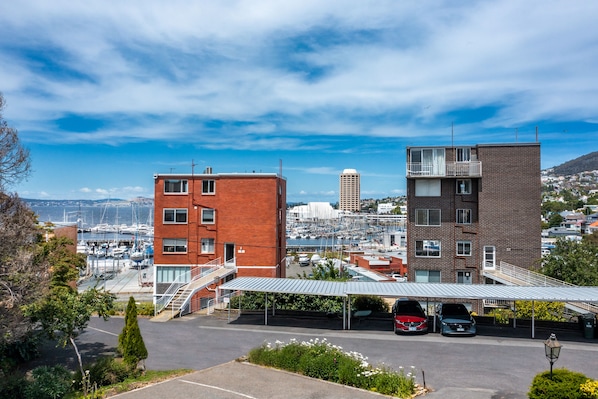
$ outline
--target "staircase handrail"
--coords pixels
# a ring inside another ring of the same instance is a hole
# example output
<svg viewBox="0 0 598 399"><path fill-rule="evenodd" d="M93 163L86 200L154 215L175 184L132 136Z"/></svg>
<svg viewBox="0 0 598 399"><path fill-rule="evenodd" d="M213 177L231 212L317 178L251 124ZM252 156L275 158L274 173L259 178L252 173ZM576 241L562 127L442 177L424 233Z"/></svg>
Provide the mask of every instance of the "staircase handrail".
<svg viewBox="0 0 598 399"><path fill-rule="evenodd" d="M201 265L202 271L198 274L192 277L192 273L197 272L192 268L187 272L180 275L175 279L163 294L156 300L155 313L157 316L163 309L167 307L181 287L192 282L215 269L222 267L221 258L216 259ZM203 267L207 267L208 269L204 271Z"/></svg>
<svg viewBox="0 0 598 399"><path fill-rule="evenodd" d="M497 266L496 271L507 276L512 277L520 281L522 281L531 286L563 287L578 287L577 285L553 278L531 270L526 269L501 261L499 265ZM588 302L580 303L579 301L572 305L593 313L598 313L598 303Z"/></svg>
<svg viewBox="0 0 598 399"><path fill-rule="evenodd" d="M516 266L503 261L501 261L497 267L496 271L524 282L531 286L540 286L563 287L561 286L575 287L576 285L550 277L534 271Z"/></svg>

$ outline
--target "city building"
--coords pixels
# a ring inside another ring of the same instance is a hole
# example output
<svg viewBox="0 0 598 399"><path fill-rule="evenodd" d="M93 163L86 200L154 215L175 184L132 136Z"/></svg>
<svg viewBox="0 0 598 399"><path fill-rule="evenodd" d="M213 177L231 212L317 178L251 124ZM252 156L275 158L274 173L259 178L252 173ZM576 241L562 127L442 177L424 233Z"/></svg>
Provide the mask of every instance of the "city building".
<svg viewBox="0 0 598 399"><path fill-rule="evenodd" d="M358 212L361 210L360 190L360 174L354 169L344 169L340 176L339 201L339 210L343 211Z"/></svg>
<svg viewBox="0 0 598 399"><path fill-rule="evenodd" d="M219 267L226 268L233 272L225 273L227 279L234 276L285 277L286 243L286 179L277 174L261 173L213 173L210 167L201 174L154 174L155 189L154 240L155 296L161 296L177 278L183 282L189 282L197 275ZM203 292L194 293L195 296L207 295L214 296L209 287L202 287ZM218 283L218 275L214 275L214 284Z"/></svg>
<svg viewBox="0 0 598 399"><path fill-rule="evenodd" d="M493 270L502 262L529 269L536 265L541 256L541 208L540 143L520 143L448 147L407 147L407 260L409 280L419 282L461 283L466 284L484 283L483 270Z"/></svg>

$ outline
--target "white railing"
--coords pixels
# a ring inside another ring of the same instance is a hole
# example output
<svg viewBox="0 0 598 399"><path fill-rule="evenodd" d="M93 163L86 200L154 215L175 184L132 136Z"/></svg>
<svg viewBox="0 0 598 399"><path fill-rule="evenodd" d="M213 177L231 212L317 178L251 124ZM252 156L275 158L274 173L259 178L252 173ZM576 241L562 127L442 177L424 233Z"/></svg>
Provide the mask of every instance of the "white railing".
<svg viewBox="0 0 598 399"><path fill-rule="evenodd" d="M411 162L407 163L407 177L416 177L420 176L425 177L482 177L482 163L479 161L471 161L469 162L455 162L431 163L427 163Z"/></svg>
<svg viewBox="0 0 598 399"><path fill-rule="evenodd" d="M577 287L576 285L553 278L527 269L521 268L505 262L502 260L496 268L496 273L500 275L502 279L508 279L512 283L521 286L534 286L557 287ZM594 313L598 313L598 303L585 303L578 302L569 304L571 306Z"/></svg>
<svg viewBox="0 0 598 399"><path fill-rule="evenodd" d="M550 277L534 271L518 267L508 263L501 261L499 265L497 265L496 270L497 272L518 280L525 284L519 284L517 285L540 286L562 287L561 286L575 287L575 285Z"/></svg>
<svg viewBox="0 0 598 399"><path fill-rule="evenodd" d="M217 269L223 267L219 258L197 267L201 267L201 272L196 275L192 275L197 273L197 268L192 266L189 271L180 275L175 279L164 293L156 300L155 313L156 315L166 308L175 297L180 288L192 282Z"/></svg>
<svg viewBox="0 0 598 399"><path fill-rule="evenodd" d="M216 298L212 298L208 301L207 308L207 314L209 315L213 313L218 305L227 304L228 307L228 302L234 297L241 295L240 291L236 291L225 295L220 296Z"/></svg>

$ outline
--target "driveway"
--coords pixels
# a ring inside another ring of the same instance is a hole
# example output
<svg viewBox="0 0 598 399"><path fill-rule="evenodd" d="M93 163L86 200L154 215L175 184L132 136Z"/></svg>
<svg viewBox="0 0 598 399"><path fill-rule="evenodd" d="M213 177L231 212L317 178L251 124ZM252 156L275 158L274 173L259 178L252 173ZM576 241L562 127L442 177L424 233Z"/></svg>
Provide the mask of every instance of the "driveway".
<svg viewBox="0 0 598 399"><path fill-rule="evenodd" d="M146 364L149 369L163 370L181 368L198 369L196 373L132 393L119 395L124 398L170 398L175 391L178 397L249 398L320 398L357 397L354 392L340 394L347 388L264 368L237 363L233 361L247 354L249 350L266 342L324 338L348 351L357 351L368 357L370 364L385 365L394 369L416 367L416 381L434 391L427 398L524 399L534 375L548 369L549 364L544 356L543 340L550 335L550 331L535 330L537 339L526 338L530 331L518 329L481 326L477 337L445 337L433 333L415 336L399 336L392 333L390 325L378 325L375 320L366 320L352 326L353 330L342 330L338 320L269 316L267 325L263 324L263 315L246 315L228 323L226 315L208 316L191 315L164 323L155 323L145 319L138 320L149 355ZM598 340L583 339L581 332L557 332L557 336L563 345L560 358L554 366L581 372L593 379L598 379ZM87 330L77 339L87 362L99 355L113 353L124 319L115 317L105 322L101 319L92 319ZM68 347L55 353L73 364L75 359ZM320 384L336 386L330 393ZM376 394L363 392L370 397L381 397Z"/></svg>

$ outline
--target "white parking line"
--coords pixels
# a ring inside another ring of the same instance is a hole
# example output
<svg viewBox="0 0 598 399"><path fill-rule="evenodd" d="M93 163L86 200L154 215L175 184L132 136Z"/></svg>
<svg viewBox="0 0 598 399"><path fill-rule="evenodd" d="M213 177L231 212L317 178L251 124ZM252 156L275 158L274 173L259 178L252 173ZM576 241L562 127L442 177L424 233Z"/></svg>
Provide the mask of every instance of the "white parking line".
<svg viewBox="0 0 598 399"><path fill-rule="evenodd" d="M116 334L111 332L96 328L88 326L87 329L89 329L104 333L110 335L114 336L118 336L120 334Z"/></svg>
<svg viewBox="0 0 598 399"><path fill-rule="evenodd" d="M222 388L216 386L199 383L186 380L178 380L185 383L186 383L200 386L213 389L222 391L236 395L250 399L257 399L255 397L241 393L234 391Z"/></svg>

